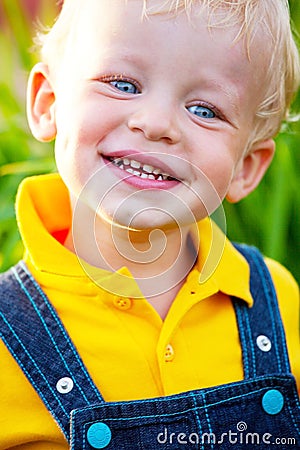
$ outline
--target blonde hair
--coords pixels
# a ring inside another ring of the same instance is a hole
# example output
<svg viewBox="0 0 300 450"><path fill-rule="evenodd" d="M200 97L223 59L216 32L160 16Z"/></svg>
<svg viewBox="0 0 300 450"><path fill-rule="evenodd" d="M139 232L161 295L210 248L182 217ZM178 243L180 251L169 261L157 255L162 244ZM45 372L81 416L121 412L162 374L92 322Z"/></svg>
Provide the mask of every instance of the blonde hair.
<svg viewBox="0 0 300 450"><path fill-rule="evenodd" d="M299 55L293 34L290 19L288 0L162 0L158 6L158 2L154 2L155 6L149 6L149 0L141 0L143 4L143 15L146 17L150 15L169 13L178 14L185 12L189 17L193 17L193 6L202 6L209 11L208 28L238 26L239 30L234 41L244 38L246 42L249 59L255 58L255 55L251 55L251 43L258 31L262 30L262 35L266 37L265 47L266 51L266 58L269 58L268 70L265 77L263 99L257 108L255 125L249 140L248 148L258 142L275 136L280 129L282 122L291 119L290 108L294 96L298 89L300 82L300 70ZM70 37L71 25L79 14L83 3L78 0L64 0L61 12L52 28L38 35L38 43L40 47L42 60L49 64L55 65L55 60L59 61Z"/></svg>

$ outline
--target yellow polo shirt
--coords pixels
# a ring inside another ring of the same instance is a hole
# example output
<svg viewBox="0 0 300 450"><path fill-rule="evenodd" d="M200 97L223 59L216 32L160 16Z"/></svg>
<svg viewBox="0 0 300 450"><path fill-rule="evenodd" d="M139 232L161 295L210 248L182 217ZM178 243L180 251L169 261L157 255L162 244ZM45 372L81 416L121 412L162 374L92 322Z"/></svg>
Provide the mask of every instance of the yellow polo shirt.
<svg viewBox="0 0 300 450"><path fill-rule="evenodd" d="M71 225L71 216L67 189L57 174L26 179L20 186L17 201L17 216L20 230L25 247L25 261L33 275L42 287L58 313L94 381L106 401L138 399L160 396L241 380L243 376L242 358L235 315L229 296L238 296L251 306L252 300L249 290L249 265L226 239L222 257L214 273L203 283L199 283L199 270L206 258L210 245L211 228L209 219L199 223L201 246L197 263L177 296L164 321L145 299L121 298L102 289L91 281L82 268L76 256L65 248L59 241ZM0 449L57 450L68 449L68 444L44 405L2 342L0 342ZM300 387L299 300L298 287L289 272L276 262L268 259L267 263L274 281L285 328L292 369ZM221 232L215 228L215 232L222 238ZM127 273L125 268L120 272Z"/></svg>

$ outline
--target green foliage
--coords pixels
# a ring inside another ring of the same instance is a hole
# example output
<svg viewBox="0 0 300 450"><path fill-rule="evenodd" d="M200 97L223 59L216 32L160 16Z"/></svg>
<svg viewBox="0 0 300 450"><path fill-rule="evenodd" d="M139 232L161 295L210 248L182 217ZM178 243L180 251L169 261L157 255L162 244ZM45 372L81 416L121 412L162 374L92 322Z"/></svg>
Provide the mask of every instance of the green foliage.
<svg viewBox="0 0 300 450"><path fill-rule="evenodd" d="M2 11L0 8L0 50L1 58L0 81L0 271L4 270L17 261L22 255L22 247L15 222L14 203L17 187L22 178L37 173L44 173L55 170L52 144L38 144L30 134L26 120L25 107L26 80L30 69L35 62L35 55L27 51L32 47L32 38L34 31L31 20L20 7L20 0L2 0ZM277 151L272 165L258 189L237 205L225 204L228 234L231 239L255 244L267 255L284 263L300 282L300 265L298 261L298 253L300 246L300 193L298 176L300 172L300 124L296 123L288 126L277 138ZM47 0L40 0L39 16L43 23L51 22L56 12L54 2ZM292 15L296 28L300 30L300 0L290 0ZM295 109L300 111L300 94L295 103Z"/></svg>
<svg viewBox="0 0 300 450"><path fill-rule="evenodd" d="M224 204L227 221L227 233L230 239L255 245L266 255L279 261L287 267L300 283L300 265L299 260L300 238L300 182L299 178L300 170L300 121L282 126L282 131L276 139L276 153L271 166L258 188L244 200L237 204ZM299 37L300 25L300 0L289 0L295 34ZM300 91L293 104L293 110L300 114Z"/></svg>
<svg viewBox="0 0 300 450"><path fill-rule="evenodd" d="M281 133L276 140L276 153L271 167L257 189L245 199L235 205L224 203L227 222L227 234L233 240L245 242L258 246L264 254L281 262L292 271L295 277L300 281L300 270L298 256L300 241L299 229L300 225L300 206L299 173L300 167L299 150L300 137L297 131L288 133Z"/></svg>
<svg viewBox="0 0 300 450"><path fill-rule="evenodd" d="M28 50L32 48L32 39L34 28L31 19L22 9L19 0L2 0L0 15L0 52L1 58L0 81L0 270L4 270L17 261L22 255L23 250L16 224L14 209L14 201L18 185L23 178L29 175L48 172L54 170L55 166L53 159L52 145L41 145L32 137L26 121L25 102L27 77L30 69L35 62L35 55ZM48 0L44 0L40 5L41 18L44 16ZM53 17L55 13L53 1L52 11L47 11L48 15Z"/></svg>

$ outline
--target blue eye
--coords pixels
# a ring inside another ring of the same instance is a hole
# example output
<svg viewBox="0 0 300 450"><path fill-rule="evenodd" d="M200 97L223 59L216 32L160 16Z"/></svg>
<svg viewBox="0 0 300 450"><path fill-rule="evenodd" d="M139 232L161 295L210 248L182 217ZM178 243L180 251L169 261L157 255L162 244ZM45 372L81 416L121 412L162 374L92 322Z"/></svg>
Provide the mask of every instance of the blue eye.
<svg viewBox="0 0 300 450"><path fill-rule="evenodd" d="M187 107L188 111L194 114L203 119L212 119L216 117L216 116L215 112L211 109L207 107L199 105L195 105L188 108Z"/></svg>
<svg viewBox="0 0 300 450"><path fill-rule="evenodd" d="M110 84L120 91L131 94L135 94L139 93L139 91L137 87L132 83L128 81L116 80L112 80L114 81L110 81Z"/></svg>

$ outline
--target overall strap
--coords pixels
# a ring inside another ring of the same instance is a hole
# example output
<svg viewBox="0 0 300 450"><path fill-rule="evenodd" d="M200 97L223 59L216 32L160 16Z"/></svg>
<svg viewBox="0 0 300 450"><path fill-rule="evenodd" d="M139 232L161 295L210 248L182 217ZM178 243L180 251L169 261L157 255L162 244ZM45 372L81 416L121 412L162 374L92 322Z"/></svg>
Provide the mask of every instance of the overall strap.
<svg viewBox="0 0 300 450"><path fill-rule="evenodd" d="M286 374L291 372L287 349L284 329L278 305L277 297L271 276L260 252L254 247L250 247L243 244L235 244L235 246L248 262L250 267L250 290L254 300L253 306L250 309L247 304L239 299L233 299L233 303L235 308L242 349L244 368L244 376L246 380L258 376L273 374Z"/></svg>
<svg viewBox="0 0 300 450"><path fill-rule="evenodd" d="M91 379L82 361L56 313L46 296L29 272L24 262L21 262L0 277L0 335L5 344L49 410L69 441L70 437L70 414L73 409L87 406L91 404L105 402Z"/></svg>

